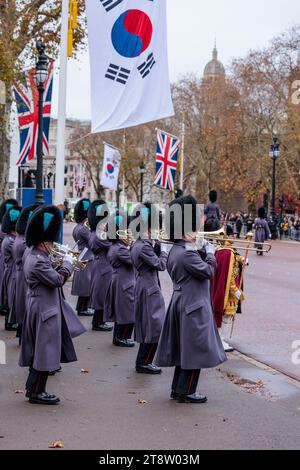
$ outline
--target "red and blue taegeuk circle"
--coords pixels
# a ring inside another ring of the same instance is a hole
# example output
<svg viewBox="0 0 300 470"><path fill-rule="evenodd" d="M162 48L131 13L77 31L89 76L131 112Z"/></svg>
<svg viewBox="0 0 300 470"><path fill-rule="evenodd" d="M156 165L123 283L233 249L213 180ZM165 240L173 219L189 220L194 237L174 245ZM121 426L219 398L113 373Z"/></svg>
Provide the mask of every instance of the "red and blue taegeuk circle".
<svg viewBox="0 0 300 470"><path fill-rule="evenodd" d="M153 30L152 22L147 14L141 10L134 9L128 10L119 16L112 29L112 42L115 49L121 56L128 58L134 58L140 56L149 46L152 38Z"/></svg>
<svg viewBox="0 0 300 470"><path fill-rule="evenodd" d="M114 167L113 165L109 163L107 166L107 171L111 176L114 172Z"/></svg>

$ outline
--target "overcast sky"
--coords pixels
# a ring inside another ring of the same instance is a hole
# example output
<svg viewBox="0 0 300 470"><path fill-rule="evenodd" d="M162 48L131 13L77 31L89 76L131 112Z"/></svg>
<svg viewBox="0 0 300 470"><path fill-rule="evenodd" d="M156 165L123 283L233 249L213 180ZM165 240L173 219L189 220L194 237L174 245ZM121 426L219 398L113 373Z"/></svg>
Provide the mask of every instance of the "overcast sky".
<svg viewBox="0 0 300 470"><path fill-rule="evenodd" d="M249 49L267 46L271 38L291 26L300 22L300 0L167 0L168 8L169 63L171 80L175 80L185 73L192 72L202 76L204 67L210 58L214 43L214 39L216 36L219 56L225 66L229 64L232 58L245 55ZM79 62L72 59L69 62L68 98L67 113L69 117L90 119L90 77L88 57L87 52L81 56ZM58 79L57 74L55 78L53 115L55 116L57 111L57 99Z"/></svg>

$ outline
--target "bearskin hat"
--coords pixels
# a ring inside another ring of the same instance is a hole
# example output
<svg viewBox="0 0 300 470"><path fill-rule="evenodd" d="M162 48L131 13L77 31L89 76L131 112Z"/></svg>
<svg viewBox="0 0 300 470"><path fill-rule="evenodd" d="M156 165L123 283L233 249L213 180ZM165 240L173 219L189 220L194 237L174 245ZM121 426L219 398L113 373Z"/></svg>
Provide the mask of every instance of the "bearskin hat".
<svg viewBox="0 0 300 470"><path fill-rule="evenodd" d="M25 235L26 230L28 222L31 217L36 209L37 209L41 206L38 204L34 204L23 208L23 209L19 218L16 225L16 232L20 235Z"/></svg>
<svg viewBox="0 0 300 470"><path fill-rule="evenodd" d="M218 193L214 190L210 191L209 195L209 199L211 203L215 203L217 201L218 197Z"/></svg>
<svg viewBox="0 0 300 470"><path fill-rule="evenodd" d="M74 210L74 218L77 224L79 224L83 222L83 221L87 219L88 211L91 204L91 201L88 199L82 199L77 202L77 203Z"/></svg>
<svg viewBox="0 0 300 470"><path fill-rule="evenodd" d="M200 218L201 214L198 208L198 202L193 196L189 195L176 199L169 204L169 209L166 214L166 230L171 241L172 240L181 239L184 235L185 231L190 232L196 232L200 230L201 223Z"/></svg>
<svg viewBox="0 0 300 470"><path fill-rule="evenodd" d="M132 219L131 218L126 212L122 211L117 211L117 212L111 215L109 219L108 226L108 239L114 242L120 239L120 236L116 233L120 230L124 231L128 229L129 229L130 224Z"/></svg>
<svg viewBox="0 0 300 470"><path fill-rule="evenodd" d="M17 222L21 214L22 208L17 206L13 206L7 210L2 220L2 224L1 228L4 233L8 234L15 231Z"/></svg>
<svg viewBox="0 0 300 470"><path fill-rule="evenodd" d="M91 231L95 232L98 224L100 222L104 219L110 215L109 210L107 203L103 200L97 200L93 202L92 202L89 208L88 213L88 220L91 230Z"/></svg>
<svg viewBox="0 0 300 470"><path fill-rule="evenodd" d="M34 212L29 221L27 225L26 234L26 243L28 247L36 246L44 242L58 242L60 238L60 234L62 225L62 216L60 210L55 206L51 205L49 206L42 206Z"/></svg>
<svg viewBox="0 0 300 470"><path fill-rule="evenodd" d="M0 206L0 223L1 223L6 211L11 208L13 207L17 207L18 206L18 202L14 199L8 199L4 201L3 201L1 205Z"/></svg>
<svg viewBox="0 0 300 470"><path fill-rule="evenodd" d="M148 230L157 231L161 229L163 221L162 213L159 209L157 205L150 202L146 202L135 207L134 213L131 219L131 223L132 223L134 227L134 231L141 232L143 226L143 229L147 228ZM136 219L142 220L142 226L141 228L140 224L134 226L134 222L138 220Z"/></svg>
<svg viewBox="0 0 300 470"><path fill-rule="evenodd" d="M261 208L258 210L258 214L259 218L260 218L264 219L266 216L266 212L265 208L261 207L263 208Z"/></svg>

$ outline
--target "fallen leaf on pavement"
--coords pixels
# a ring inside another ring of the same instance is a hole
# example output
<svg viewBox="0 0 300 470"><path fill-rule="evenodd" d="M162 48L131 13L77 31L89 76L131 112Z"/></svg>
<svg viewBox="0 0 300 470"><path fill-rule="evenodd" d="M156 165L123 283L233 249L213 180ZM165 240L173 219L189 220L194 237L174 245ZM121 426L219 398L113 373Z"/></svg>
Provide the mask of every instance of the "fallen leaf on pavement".
<svg viewBox="0 0 300 470"><path fill-rule="evenodd" d="M22 390L17 390L16 389L15 394L23 394L26 393Z"/></svg>
<svg viewBox="0 0 300 470"><path fill-rule="evenodd" d="M64 444L63 441L59 440L55 441L54 441L50 443L48 447L52 449L60 449L64 448Z"/></svg>
<svg viewBox="0 0 300 470"><path fill-rule="evenodd" d="M87 374L91 372L89 371L91 370L82 368L81 371L82 374Z"/></svg>
<svg viewBox="0 0 300 470"><path fill-rule="evenodd" d="M138 402L140 404L147 404L149 403L145 400L139 399Z"/></svg>

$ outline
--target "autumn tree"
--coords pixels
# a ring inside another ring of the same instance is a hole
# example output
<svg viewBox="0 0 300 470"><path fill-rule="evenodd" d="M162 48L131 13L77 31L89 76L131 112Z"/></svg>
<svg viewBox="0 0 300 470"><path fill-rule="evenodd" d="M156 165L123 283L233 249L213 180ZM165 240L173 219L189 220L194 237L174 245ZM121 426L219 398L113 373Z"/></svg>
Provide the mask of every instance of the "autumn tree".
<svg viewBox="0 0 300 470"><path fill-rule="evenodd" d="M0 0L0 79L6 86L6 103L0 107L0 196L4 196L7 190L10 150L10 144L8 127L11 109L11 86L13 81L21 79L21 73L24 66L32 63L35 53L35 43L36 39L42 39L47 47L47 53L53 58L57 57L60 38L61 21L61 0ZM78 27L74 35L74 42L75 52L84 44L85 31L84 0L79 0L78 5L79 18Z"/></svg>

